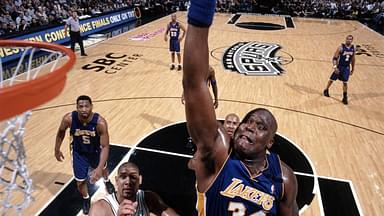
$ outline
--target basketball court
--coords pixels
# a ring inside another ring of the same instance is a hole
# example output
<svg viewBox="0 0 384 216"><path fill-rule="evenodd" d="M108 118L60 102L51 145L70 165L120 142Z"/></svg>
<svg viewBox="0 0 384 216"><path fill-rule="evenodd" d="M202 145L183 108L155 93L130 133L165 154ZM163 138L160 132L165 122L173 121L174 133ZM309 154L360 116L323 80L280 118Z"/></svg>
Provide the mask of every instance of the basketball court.
<svg viewBox="0 0 384 216"><path fill-rule="evenodd" d="M384 150L384 91L381 86L384 81L384 37L355 21L300 18L287 18L283 16L266 16L254 14L241 14L234 20L232 14L216 14L209 36L210 63L216 71L219 99L219 106L216 112L218 120L230 113L237 113L241 118L251 109L262 107L269 109L277 119L280 144L276 150L284 155L283 160L292 167L299 181L300 215L339 215L337 209L350 209L350 215L381 215L384 211L384 175L382 171ZM184 165L193 152L189 147L184 121L185 115L180 99L182 92L182 71L169 70L170 56L168 50L168 42L164 42L164 30L171 17L167 16L86 48L87 57L81 57L78 53L76 62L68 76L64 91L53 100L35 109L27 124L24 137L29 173L33 179L34 201L24 210L23 215L37 215L58 197L73 179L68 134L61 148L65 156L64 162L57 162L54 156L54 146L57 129L64 114L74 110L76 97L83 94L89 95L94 101L94 112L100 113L108 122L111 145L115 152L122 152L116 161L132 159L143 169L147 187L158 188L169 179L179 179L190 174ZM322 94L332 70L331 59L337 48L350 33L354 36L354 44L358 46L355 71L349 82L349 105L342 104L342 82L337 82L332 85L329 99ZM254 25L274 24L285 28L269 30L257 30L238 27L237 24L250 22ZM192 189L185 185L174 184L162 189L166 197L172 197L172 191L182 188L190 194ZM178 18L186 27L186 12L177 12ZM101 188L92 198L96 199L104 194ZM252 57L259 56L259 62L252 62ZM183 181L193 184L192 177ZM171 168L179 172L167 172Z"/></svg>

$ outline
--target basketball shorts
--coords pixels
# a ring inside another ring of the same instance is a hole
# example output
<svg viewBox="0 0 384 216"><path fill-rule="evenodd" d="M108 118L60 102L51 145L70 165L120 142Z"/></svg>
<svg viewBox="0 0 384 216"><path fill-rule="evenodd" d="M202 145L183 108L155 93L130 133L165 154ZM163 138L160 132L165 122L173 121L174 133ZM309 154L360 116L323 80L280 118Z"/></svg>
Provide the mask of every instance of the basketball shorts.
<svg viewBox="0 0 384 216"><path fill-rule="evenodd" d="M98 154L97 152L93 154L85 153L81 153L74 151L72 151L72 155L74 176L77 181L83 181L87 179L90 168L94 169L98 166L100 158L100 151Z"/></svg>
<svg viewBox="0 0 384 216"><path fill-rule="evenodd" d="M179 40L172 40L171 38L170 43L169 49L173 54L173 52L180 53L180 44Z"/></svg>
<svg viewBox="0 0 384 216"><path fill-rule="evenodd" d="M339 81L348 82L350 73L350 67L348 66L338 66L339 72L339 74L335 74L337 73L333 72L330 78L331 80L336 81L337 79L341 80Z"/></svg>

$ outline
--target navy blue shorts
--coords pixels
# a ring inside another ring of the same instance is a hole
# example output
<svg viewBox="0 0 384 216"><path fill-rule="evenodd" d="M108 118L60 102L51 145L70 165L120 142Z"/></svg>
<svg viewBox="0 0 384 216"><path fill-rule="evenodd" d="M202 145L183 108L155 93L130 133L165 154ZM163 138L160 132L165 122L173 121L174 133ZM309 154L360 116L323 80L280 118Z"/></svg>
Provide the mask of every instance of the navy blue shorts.
<svg viewBox="0 0 384 216"><path fill-rule="evenodd" d="M173 52L180 53L180 43L178 39L176 40L172 40L171 38L170 42L169 47L170 52Z"/></svg>
<svg viewBox="0 0 384 216"><path fill-rule="evenodd" d="M89 168L95 169L98 166L100 158L100 153L89 154L85 154L79 153L75 151L72 151L72 155L73 165L74 176L77 181L82 181L86 180L88 176Z"/></svg>
<svg viewBox="0 0 384 216"><path fill-rule="evenodd" d="M336 81L337 79L341 80L339 81L348 82L350 73L350 67L348 66L338 66L339 72L339 74L337 74L333 72L330 78L331 80Z"/></svg>

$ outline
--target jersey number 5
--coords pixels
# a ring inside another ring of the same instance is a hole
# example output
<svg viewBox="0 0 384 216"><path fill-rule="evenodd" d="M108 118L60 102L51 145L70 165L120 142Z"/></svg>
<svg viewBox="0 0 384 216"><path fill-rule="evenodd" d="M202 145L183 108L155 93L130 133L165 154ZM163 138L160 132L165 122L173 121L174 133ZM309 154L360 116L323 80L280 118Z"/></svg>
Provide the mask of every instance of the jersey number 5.
<svg viewBox="0 0 384 216"><path fill-rule="evenodd" d="M232 215L233 216L245 216L246 214L246 209L243 203L237 202L230 202L228 208L229 211L233 212ZM266 214L261 210L257 212L250 215L248 216L266 216Z"/></svg>
<svg viewBox="0 0 384 216"><path fill-rule="evenodd" d="M90 144L90 137L88 136L82 136L83 144Z"/></svg>

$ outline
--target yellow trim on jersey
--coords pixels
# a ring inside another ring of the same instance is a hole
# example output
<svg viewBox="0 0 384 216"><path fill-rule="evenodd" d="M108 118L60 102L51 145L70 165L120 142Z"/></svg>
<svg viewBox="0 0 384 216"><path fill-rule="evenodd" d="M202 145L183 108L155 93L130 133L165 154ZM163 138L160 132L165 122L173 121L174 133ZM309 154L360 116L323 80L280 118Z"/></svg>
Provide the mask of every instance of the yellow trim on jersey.
<svg viewBox="0 0 384 216"><path fill-rule="evenodd" d="M205 194L210 188L214 183L226 164L231 155L232 151L232 149L231 148L227 157L222 166L212 181L204 192L200 192L196 184L197 200L197 202L196 207L198 211L198 216L205 216L206 214L205 210L206 208L206 198ZM222 141L225 142L225 140Z"/></svg>
<svg viewBox="0 0 384 216"><path fill-rule="evenodd" d="M205 210L206 208L206 198L205 193L198 192L198 190L195 191L197 191L197 204L198 216L205 216L206 214ZM197 187L195 188L197 189Z"/></svg>
<svg viewBox="0 0 384 216"><path fill-rule="evenodd" d="M243 165L246 170L248 174L250 179L257 182L258 181L254 178L256 178L262 175L264 171L268 169L269 167L269 163L267 159L267 156L265 157L266 163L265 169L264 167L263 170L261 170L259 174L254 177L253 178L251 173L245 164L240 160L241 164Z"/></svg>
<svg viewBox="0 0 384 216"><path fill-rule="evenodd" d="M231 155L232 151L232 149L231 149L227 157L222 166L212 181L204 192L199 192L197 187L197 191L200 193L204 193L207 192L216 180L219 175L223 169Z"/></svg>

